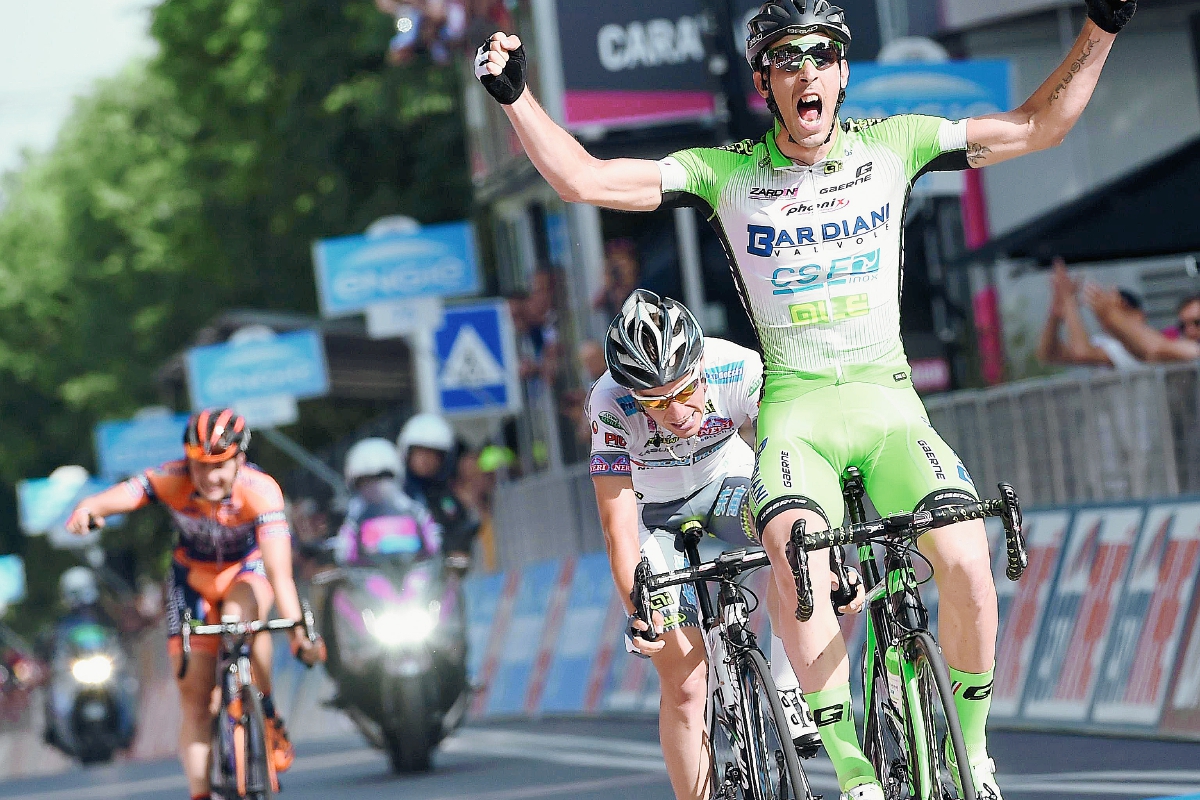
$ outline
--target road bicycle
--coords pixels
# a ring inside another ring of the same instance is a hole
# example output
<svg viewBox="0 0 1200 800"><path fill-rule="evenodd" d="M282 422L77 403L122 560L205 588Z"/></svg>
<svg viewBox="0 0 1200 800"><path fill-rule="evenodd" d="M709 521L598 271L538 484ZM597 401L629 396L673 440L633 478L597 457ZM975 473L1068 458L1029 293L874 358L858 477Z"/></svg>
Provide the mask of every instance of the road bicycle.
<svg viewBox="0 0 1200 800"><path fill-rule="evenodd" d="M260 620L242 622L237 617L223 616L220 623L193 625L190 611L185 611L181 627L182 655L178 676L182 681L188 668L192 636L221 636L216 665L216 684L220 689L220 708L213 722L210 778L212 791L225 799L271 800L280 788L268 737L261 693L254 681L251 658L251 644L255 636L264 632L289 630L300 624L304 627L310 641L316 644L317 636L313 615L307 602L302 602L302 620L276 619L264 622Z"/></svg>
<svg viewBox="0 0 1200 800"><path fill-rule="evenodd" d="M799 600L795 617L803 622L811 617L814 602L807 552L857 545L862 578L866 586L866 640L862 661L864 701L864 751L875 768L888 799L949 800L959 797L947 759L952 751L954 763L968 774L961 788L961 800L977 800L947 668L942 652L929 628L929 614L921 598L913 558L929 563L915 548L915 539L934 528L986 517L1000 517L1004 525L1007 555L1006 574L1011 581L1019 580L1027 564L1020 506L1013 488L1005 483L998 484L1001 498L894 515L867 522L863 499L865 489L860 471L850 467L842 482L851 523L840 528L806 534L803 520L793 527L789 552ZM882 569L874 545L883 550Z"/></svg>
<svg viewBox="0 0 1200 800"><path fill-rule="evenodd" d="M676 548L687 554L688 568L656 575L645 557L635 570L633 596L638 616L652 628L641 635L650 640L657 638L651 620L653 612L670 604L670 596L661 590L676 586L694 589L700 611L700 620L709 666L707 721L712 749L712 796L717 800L812 800L811 788L789 733L786 714L765 658L750 627L747 595L755 596L737 582L744 572L770 565L764 550L743 548L726 552L709 562L700 562L697 545L707 533L700 521L686 520L676 534ZM715 609L706 583L718 583Z"/></svg>

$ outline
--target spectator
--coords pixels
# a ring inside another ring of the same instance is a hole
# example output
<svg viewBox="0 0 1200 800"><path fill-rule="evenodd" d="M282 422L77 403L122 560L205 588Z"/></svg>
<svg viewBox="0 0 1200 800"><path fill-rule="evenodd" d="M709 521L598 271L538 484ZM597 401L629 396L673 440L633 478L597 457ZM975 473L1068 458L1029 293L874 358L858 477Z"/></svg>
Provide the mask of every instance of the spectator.
<svg viewBox="0 0 1200 800"><path fill-rule="evenodd" d="M1125 308L1117 291L1090 285L1084 289L1085 298L1102 325L1122 342L1124 346L1139 359L1152 363L1167 363L1200 360L1200 295L1193 295L1184 299L1177 308L1177 321L1182 337L1174 340L1146 323L1144 314L1136 314Z"/></svg>
<svg viewBox="0 0 1200 800"><path fill-rule="evenodd" d="M640 262L636 246L631 239L616 239L605 243L605 286L594 302L594 307L608 318L615 316L627 297L639 286L641 277Z"/></svg>
<svg viewBox="0 0 1200 800"><path fill-rule="evenodd" d="M478 554L482 559L485 571L494 571L496 562L495 545L493 537L492 506L496 482L495 470L486 471L481 463L480 453L473 451L466 451L458 459L457 474L453 482L454 495L462 505L471 511L479 521L479 528L476 537Z"/></svg>
<svg viewBox="0 0 1200 800"><path fill-rule="evenodd" d="M1124 370L1136 368L1140 363L1118 339L1104 332L1089 336L1083 321L1077 297L1077 286L1067 272L1065 262L1056 257L1051 276L1051 306L1036 353L1041 364L1050 364L1109 367ZM1145 322L1140 299L1131 291L1120 289L1113 292L1124 313ZM1060 334L1060 329L1065 328L1065 341ZM1105 322L1097 315L1103 327Z"/></svg>

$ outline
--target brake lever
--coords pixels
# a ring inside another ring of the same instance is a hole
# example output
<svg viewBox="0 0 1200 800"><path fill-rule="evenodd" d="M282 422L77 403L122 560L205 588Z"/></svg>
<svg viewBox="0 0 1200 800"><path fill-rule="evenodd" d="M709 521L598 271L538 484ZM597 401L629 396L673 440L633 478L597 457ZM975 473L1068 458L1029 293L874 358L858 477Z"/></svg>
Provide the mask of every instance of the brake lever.
<svg viewBox="0 0 1200 800"><path fill-rule="evenodd" d="M850 570L846 565L844 551L839 547L830 548L830 566L837 583L831 594L831 600L836 615L842 616L841 608L847 606L856 599L861 582L855 582L850 579Z"/></svg>
<svg viewBox="0 0 1200 800"><path fill-rule="evenodd" d="M1007 558L1006 575L1010 581L1019 581L1028 565L1028 555L1022 528L1023 518L1018 497L1010 484L1001 482L998 486L1004 509L1002 520L1006 535L1006 552Z"/></svg>
<svg viewBox="0 0 1200 800"><path fill-rule="evenodd" d="M814 603L812 586L808 560L808 553L804 548L805 523L804 519L798 519L793 526L790 540L787 546L787 559L791 567L797 593L797 604L795 616L798 621L805 622L811 619L814 609Z"/></svg>
<svg viewBox="0 0 1200 800"><path fill-rule="evenodd" d="M648 559L644 557L635 569L634 582L631 599L636 611L636 616L648 625L647 630L634 630L633 634L646 641L655 641L659 638L658 634L654 629L650 593L646 585L653 574L652 568Z"/></svg>
<svg viewBox="0 0 1200 800"><path fill-rule="evenodd" d="M181 660L178 672L178 679L182 680L185 676L189 665L191 648L190 644L191 624L192 618L190 609L185 609L182 616L180 632L182 645L181 652Z"/></svg>

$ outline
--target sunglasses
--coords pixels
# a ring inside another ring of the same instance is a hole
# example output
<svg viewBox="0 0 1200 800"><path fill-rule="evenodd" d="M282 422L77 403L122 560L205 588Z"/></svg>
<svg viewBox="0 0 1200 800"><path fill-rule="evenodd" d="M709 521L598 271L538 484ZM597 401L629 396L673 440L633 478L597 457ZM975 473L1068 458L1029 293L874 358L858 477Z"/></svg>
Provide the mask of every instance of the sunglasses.
<svg viewBox="0 0 1200 800"><path fill-rule="evenodd" d="M669 395L655 396L647 396L631 393L634 400L640 404L644 410L663 410L668 409L672 402L685 403L693 396L700 387L703 377L703 372L682 387Z"/></svg>
<svg viewBox="0 0 1200 800"><path fill-rule="evenodd" d="M801 71L806 60L811 60L816 69L823 70L840 61L842 54L841 48L831 40L809 44L791 43L768 51L765 55L766 62L774 68L789 72Z"/></svg>

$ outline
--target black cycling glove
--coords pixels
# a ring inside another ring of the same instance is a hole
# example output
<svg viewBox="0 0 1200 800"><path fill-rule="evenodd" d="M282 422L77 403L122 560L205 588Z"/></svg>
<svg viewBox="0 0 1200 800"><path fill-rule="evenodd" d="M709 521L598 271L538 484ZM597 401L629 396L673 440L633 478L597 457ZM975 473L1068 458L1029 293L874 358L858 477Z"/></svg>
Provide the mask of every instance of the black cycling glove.
<svg viewBox="0 0 1200 800"><path fill-rule="evenodd" d="M493 75L487 70L488 56L493 39L489 38L477 50L475 62L475 74L487 92L501 104L509 105L515 102L523 93L526 83L526 57L523 45L508 54L509 58L500 76Z"/></svg>
<svg viewBox="0 0 1200 800"><path fill-rule="evenodd" d="M1107 32L1117 34L1127 24L1134 14L1137 0L1086 0L1088 16L1098 27Z"/></svg>

